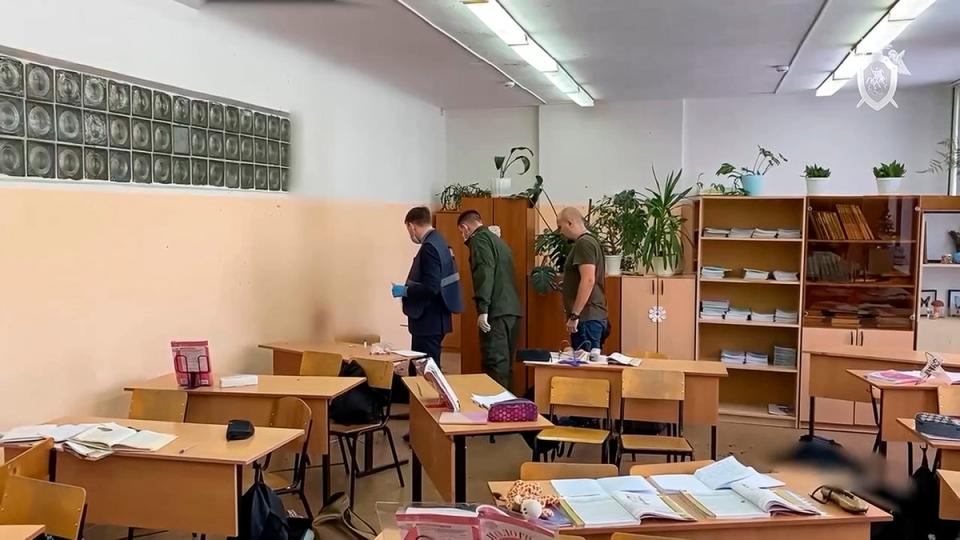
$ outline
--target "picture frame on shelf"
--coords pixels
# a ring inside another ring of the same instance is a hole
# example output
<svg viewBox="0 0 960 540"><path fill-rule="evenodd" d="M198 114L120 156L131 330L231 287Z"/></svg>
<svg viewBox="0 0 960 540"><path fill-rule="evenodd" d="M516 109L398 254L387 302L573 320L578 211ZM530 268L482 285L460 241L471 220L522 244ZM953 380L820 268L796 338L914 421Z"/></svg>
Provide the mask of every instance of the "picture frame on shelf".
<svg viewBox="0 0 960 540"><path fill-rule="evenodd" d="M948 303L947 307L948 309L948 316L953 317L960 317L960 290L956 289L951 289L947 291Z"/></svg>
<svg viewBox="0 0 960 540"><path fill-rule="evenodd" d="M937 299L937 290L922 290L919 299L919 312L920 316L928 317L932 314L933 308L933 304Z"/></svg>

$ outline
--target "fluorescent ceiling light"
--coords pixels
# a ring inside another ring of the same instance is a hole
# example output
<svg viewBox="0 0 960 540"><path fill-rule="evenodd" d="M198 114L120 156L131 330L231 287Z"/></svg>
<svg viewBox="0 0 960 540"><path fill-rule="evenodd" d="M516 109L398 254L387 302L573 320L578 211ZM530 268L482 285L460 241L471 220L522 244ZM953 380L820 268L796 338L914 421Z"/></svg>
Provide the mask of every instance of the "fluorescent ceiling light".
<svg viewBox="0 0 960 540"><path fill-rule="evenodd" d="M901 0L890 10L889 19L894 21L907 19L911 20L916 18L931 5L933 4L935 0Z"/></svg>
<svg viewBox="0 0 960 540"><path fill-rule="evenodd" d="M866 34L856 47L855 52L862 55L870 54L881 51L902 33L913 20L905 20L891 21L886 16Z"/></svg>
<svg viewBox="0 0 960 540"><path fill-rule="evenodd" d="M590 107L594 106L594 101L592 97L581 87L577 92L573 93L568 93L567 96L574 102L582 107Z"/></svg>
<svg viewBox="0 0 960 540"><path fill-rule="evenodd" d="M557 71L559 66L555 60L538 45L535 42L531 41L523 45L512 45L511 48L523 59L537 70L543 72L548 72Z"/></svg>
<svg viewBox="0 0 960 540"><path fill-rule="evenodd" d="M472 12L476 16L502 40L509 45L519 45L527 42L527 36L525 32L497 1L473 1L464 3Z"/></svg>
<svg viewBox="0 0 960 540"><path fill-rule="evenodd" d="M836 79L831 75L816 89L816 96L821 97L831 96L844 86L849 79Z"/></svg>
<svg viewBox="0 0 960 540"><path fill-rule="evenodd" d="M562 93L574 93L578 91L579 87L575 80L561 68L556 71L550 72L545 72L544 74Z"/></svg>
<svg viewBox="0 0 960 540"><path fill-rule="evenodd" d="M856 77L857 73L870 61L870 56L866 55L859 55L852 51L851 51L833 74L833 78L840 79L850 79Z"/></svg>

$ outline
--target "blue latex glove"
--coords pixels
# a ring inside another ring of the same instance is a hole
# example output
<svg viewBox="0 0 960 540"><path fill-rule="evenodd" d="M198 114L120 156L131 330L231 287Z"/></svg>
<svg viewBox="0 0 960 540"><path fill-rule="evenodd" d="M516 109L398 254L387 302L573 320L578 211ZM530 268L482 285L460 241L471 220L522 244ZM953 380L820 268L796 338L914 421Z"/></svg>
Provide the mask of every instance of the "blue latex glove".
<svg viewBox="0 0 960 540"><path fill-rule="evenodd" d="M407 293L407 288L405 285L393 284L392 287L392 295L394 298L405 297Z"/></svg>

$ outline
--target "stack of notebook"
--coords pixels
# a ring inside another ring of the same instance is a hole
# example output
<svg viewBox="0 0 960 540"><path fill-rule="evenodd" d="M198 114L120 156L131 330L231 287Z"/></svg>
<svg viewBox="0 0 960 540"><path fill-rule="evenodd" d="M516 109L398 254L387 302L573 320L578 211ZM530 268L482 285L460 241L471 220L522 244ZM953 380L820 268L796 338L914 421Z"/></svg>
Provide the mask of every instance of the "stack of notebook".
<svg viewBox="0 0 960 540"><path fill-rule="evenodd" d="M758 229L754 229L752 237L762 239L772 239L777 237L778 230L772 229L774 230L757 228Z"/></svg>
<svg viewBox="0 0 960 540"><path fill-rule="evenodd" d="M732 351L723 349L725 350L721 350L720 362L728 364L734 364L741 365L745 363L745 359L746 355L743 351Z"/></svg>
<svg viewBox="0 0 960 540"><path fill-rule="evenodd" d="M748 321L752 311L748 308L730 307L730 309L726 312L725 317L726 320L737 321Z"/></svg>
<svg viewBox="0 0 960 540"><path fill-rule="evenodd" d="M798 324L798 311L792 311L777 309L775 315L775 322L779 323L788 324Z"/></svg>
<svg viewBox="0 0 960 540"><path fill-rule="evenodd" d="M755 322L774 322L774 317L775 317L774 313L765 313L753 311L751 315L751 320Z"/></svg>
<svg viewBox="0 0 960 540"><path fill-rule="evenodd" d="M711 238L726 237L732 232L728 229L713 228L709 227L705 227L702 234L703 238Z"/></svg>
<svg viewBox="0 0 960 540"><path fill-rule="evenodd" d="M748 280L768 280L770 272L766 270L755 269L749 268L744 268L744 272L743 279Z"/></svg>
<svg viewBox="0 0 960 540"><path fill-rule="evenodd" d="M790 282L794 282L799 281L798 273L796 272L783 271L779 270L774 270L773 276L776 281Z"/></svg>
<svg viewBox="0 0 960 540"><path fill-rule="evenodd" d="M755 229L735 228L730 230L729 238L750 238L753 236Z"/></svg>
<svg viewBox="0 0 960 540"><path fill-rule="evenodd" d="M797 363L797 349L788 347L774 346L774 352L773 365L780 367L796 367Z"/></svg>
<svg viewBox="0 0 960 540"><path fill-rule="evenodd" d="M720 267L708 266L704 266L701 270L701 277L708 279L723 279L726 272L730 271L730 269Z"/></svg>
<svg viewBox="0 0 960 540"><path fill-rule="evenodd" d="M659 495L656 488L641 476L623 476L598 479L560 479L551 481L554 490L561 499L560 505L578 527L597 527L636 524L647 518L666 519L687 521L693 519L685 510L670 499Z"/></svg>
<svg viewBox="0 0 960 540"><path fill-rule="evenodd" d="M763 353L753 352L747 352L745 355L745 364L752 365L762 365L764 366L769 365L768 355Z"/></svg>
<svg viewBox="0 0 960 540"><path fill-rule="evenodd" d="M729 308L729 300L702 300L700 316L703 319L711 319L715 320L722 319Z"/></svg>
<svg viewBox="0 0 960 540"><path fill-rule="evenodd" d="M801 231L798 229L777 229L777 238L796 239L801 238Z"/></svg>

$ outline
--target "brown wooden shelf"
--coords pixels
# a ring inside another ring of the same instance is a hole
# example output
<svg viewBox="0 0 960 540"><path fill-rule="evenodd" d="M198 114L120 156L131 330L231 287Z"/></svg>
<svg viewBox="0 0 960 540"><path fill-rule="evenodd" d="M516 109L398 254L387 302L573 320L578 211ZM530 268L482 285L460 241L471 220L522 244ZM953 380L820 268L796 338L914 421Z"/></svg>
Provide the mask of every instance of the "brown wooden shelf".
<svg viewBox="0 0 960 540"><path fill-rule="evenodd" d="M742 321L738 320L712 319L704 319L698 318L698 322L702 324L715 324L720 325L764 327L789 328L799 328L799 324L794 324L771 322Z"/></svg>
<svg viewBox="0 0 960 540"><path fill-rule="evenodd" d="M916 240L910 239L907 240L891 239L863 240L857 239L831 240L821 239L811 239L813 238L807 240L811 243L822 244L912 244L916 243Z"/></svg>
<svg viewBox="0 0 960 540"><path fill-rule="evenodd" d="M772 238L732 237L706 237L701 234L700 238L704 241L725 241L748 242L769 242L792 243L798 243L803 242L803 238Z"/></svg>
<svg viewBox="0 0 960 540"><path fill-rule="evenodd" d="M733 283L748 284L771 285L791 285L795 286L800 285L800 281L779 281L770 279L762 280L752 280L741 278L700 278L701 283Z"/></svg>
<svg viewBox="0 0 960 540"><path fill-rule="evenodd" d="M770 365L765 366L761 365L741 364L737 364L721 363L729 370L755 371L766 372L796 374L797 372L797 368L785 367Z"/></svg>
<svg viewBox="0 0 960 540"><path fill-rule="evenodd" d="M723 415L744 417L760 419L772 422L794 424L796 421L796 415L791 415L786 416L780 415L773 415L768 412L767 406L738 403L727 403L721 402L719 405L719 413Z"/></svg>
<svg viewBox="0 0 960 540"><path fill-rule="evenodd" d="M901 284L885 282L828 282L808 281L804 284L809 287L813 286L818 287L842 287L865 288L901 288L910 289L915 288L915 285L909 283Z"/></svg>

